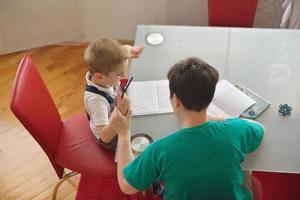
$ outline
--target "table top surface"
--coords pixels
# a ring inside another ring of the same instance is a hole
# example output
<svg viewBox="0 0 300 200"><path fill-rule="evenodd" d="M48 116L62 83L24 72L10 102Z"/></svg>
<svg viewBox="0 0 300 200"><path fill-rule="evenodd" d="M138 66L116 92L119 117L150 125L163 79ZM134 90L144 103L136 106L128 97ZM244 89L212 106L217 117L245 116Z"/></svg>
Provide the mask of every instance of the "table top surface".
<svg viewBox="0 0 300 200"><path fill-rule="evenodd" d="M240 83L269 101L272 105L256 120L264 124L266 130L262 144L257 151L249 155L243 165L245 169L282 172L300 173L300 103L300 30L276 29L238 28L205 27L140 25L137 29L135 45L146 45L142 57L133 61L130 74L138 81L166 79L167 72L174 63L187 57L196 56L203 59L218 70L220 74L220 79L227 79L234 83ZM140 116L133 117L132 133L146 133L155 138L160 138L168 135L180 128L179 122L175 115L173 113L167 114ZM164 41L159 45L152 46L146 43L146 36L151 33L161 33L164 37ZM286 103L293 108L291 116L283 117L278 112L279 105Z"/></svg>

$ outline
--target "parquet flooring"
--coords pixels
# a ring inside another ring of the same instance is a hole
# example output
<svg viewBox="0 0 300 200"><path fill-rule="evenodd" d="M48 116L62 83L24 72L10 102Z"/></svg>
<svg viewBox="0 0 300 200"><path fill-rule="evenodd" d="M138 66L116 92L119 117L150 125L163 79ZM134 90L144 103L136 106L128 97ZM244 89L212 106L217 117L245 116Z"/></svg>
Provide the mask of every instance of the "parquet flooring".
<svg viewBox="0 0 300 200"><path fill-rule="evenodd" d="M86 46L87 45L53 45L49 46L6 55L0 56L0 200L19 199L25 200L30 199L38 200L45 199L51 199L52 191L58 179L48 159L45 154L39 146L13 115L9 108L9 104L12 86L17 68L22 58L25 54L31 55L33 61L46 84L54 101L58 108L62 118L65 118L83 111L83 94L85 83L86 66L83 60L83 52ZM79 175L69 181L62 184L58 192L58 199L70 200L75 198Z"/></svg>

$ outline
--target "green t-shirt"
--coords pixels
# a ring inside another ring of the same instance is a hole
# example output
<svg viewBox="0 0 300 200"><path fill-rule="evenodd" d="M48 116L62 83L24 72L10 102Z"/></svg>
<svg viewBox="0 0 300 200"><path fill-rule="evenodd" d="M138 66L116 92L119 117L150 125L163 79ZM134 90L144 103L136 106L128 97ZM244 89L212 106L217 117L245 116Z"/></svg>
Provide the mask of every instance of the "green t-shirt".
<svg viewBox="0 0 300 200"><path fill-rule="evenodd" d="M218 200L250 199L252 198L248 191L242 186L243 180L243 173L240 164L244 159L246 153L251 153L257 148L261 141L263 136L263 128L257 124L236 118L227 120L220 122L210 121L195 127L182 129L169 136L162 139L158 140L147 147L144 152L137 157L133 162L128 164L123 170L125 178L130 185L139 190L144 190L150 186L154 181L162 181L165 185L164 200L197 200L201 199Z"/></svg>

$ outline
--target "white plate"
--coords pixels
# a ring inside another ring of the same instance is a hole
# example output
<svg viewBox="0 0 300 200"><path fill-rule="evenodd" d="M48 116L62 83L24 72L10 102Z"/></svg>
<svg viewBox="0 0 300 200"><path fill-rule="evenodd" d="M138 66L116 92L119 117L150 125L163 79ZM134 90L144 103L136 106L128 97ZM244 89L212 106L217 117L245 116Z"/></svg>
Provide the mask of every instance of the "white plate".
<svg viewBox="0 0 300 200"><path fill-rule="evenodd" d="M161 33L155 32L151 32L153 33L149 33L146 37L146 41L149 45L156 46L157 46L163 43L164 39L164 37Z"/></svg>

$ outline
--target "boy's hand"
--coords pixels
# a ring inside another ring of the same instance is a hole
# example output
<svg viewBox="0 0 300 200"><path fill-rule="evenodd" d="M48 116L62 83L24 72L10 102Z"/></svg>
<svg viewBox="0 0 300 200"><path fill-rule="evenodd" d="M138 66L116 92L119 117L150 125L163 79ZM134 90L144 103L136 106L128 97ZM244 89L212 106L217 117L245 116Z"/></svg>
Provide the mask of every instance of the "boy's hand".
<svg viewBox="0 0 300 200"><path fill-rule="evenodd" d="M115 131L116 131L118 135L126 135L128 132L130 135L130 131L131 123L132 113L131 109L125 114L127 115L122 115L118 107L115 107L110 117L110 124Z"/></svg>
<svg viewBox="0 0 300 200"><path fill-rule="evenodd" d="M126 115L129 109L131 104L129 99L127 95L125 93L122 98L121 96L121 92L118 96L117 101L117 106L122 115Z"/></svg>
<svg viewBox="0 0 300 200"><path fill-rule="evenodd" d="M123 46L126 50L130 56L130 58L139 58L144 49L144 46L137 46L123 45Z"/></svg>

